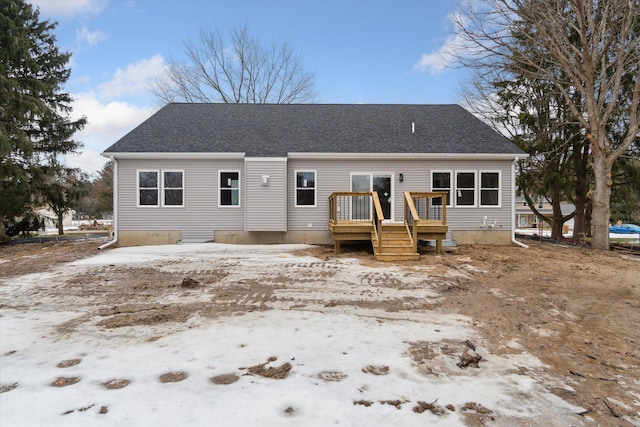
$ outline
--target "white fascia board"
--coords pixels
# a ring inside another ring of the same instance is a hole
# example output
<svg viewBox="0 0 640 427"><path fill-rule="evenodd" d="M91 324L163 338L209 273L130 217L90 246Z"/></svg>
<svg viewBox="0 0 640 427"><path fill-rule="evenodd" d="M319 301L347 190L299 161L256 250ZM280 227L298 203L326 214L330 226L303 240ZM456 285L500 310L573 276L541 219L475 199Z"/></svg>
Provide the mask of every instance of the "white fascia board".
<svg viewBox="0 0 640 427"><path fill-rule="evenodd" d="M174 152L120 152L108 153L104 152L100 154L106 158L112 157L118 159L130 159L141 160L148 159L152 160L171 159L189 160L196 159L243 159L246 153L240 152Z"/></svg>
<svg viewBox="0 0 640 427"><path fill-rule="evenodd" d="M289 159L286 157L245 157L245 162L251 161L252 162L285 162Z"/></svg>
<svg viewBox="0 0 640 427"><path fill-rule="evenodd" d="M326 159L335 160L339 159L350 160L367 160L371 159L380 160L431 160L436 159L459 160L513 160L517 158L526 158L529 154L519 153L508 154L506 153L500 153L496 154L490 153L303 153L293 152L288 155L290 159Z"/></svg>

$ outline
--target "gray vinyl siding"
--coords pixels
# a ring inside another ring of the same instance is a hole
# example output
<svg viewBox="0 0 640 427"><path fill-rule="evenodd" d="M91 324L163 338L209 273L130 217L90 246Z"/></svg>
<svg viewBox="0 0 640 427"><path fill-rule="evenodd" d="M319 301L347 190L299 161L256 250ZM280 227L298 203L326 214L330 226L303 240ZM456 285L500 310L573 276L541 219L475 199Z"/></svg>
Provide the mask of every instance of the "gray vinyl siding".
<svg viewBox="0 0 640 427"><path fill-rule="evenodd" d="M447 207L447 222L451 230L481 230L484 216L500 230L511 230L511 161L386 160L317 160L286 159L206 160L118 160L118 228L123 231L148 230L180 230L183 240L211 239L217 230L276 231L318 231L327 230L329 194L338 191L350 191L351 173L389 173L393 175L392 187L394 220L403 221L403 191L431 191L431 171L499 171L501 175L501 207ZM184 207L137 207L137 170L184 170ZM295 174L296 170L316 170L316 207L295 207ZM219 171L240 171L240 207L219 206ZM476 177L476 200L479 200L479 173ZM262 185L262 175L269 175L269 185ZM403 182L399 182L399 173L403 174Z"/></svg>
<svg viewBox="0 0 640 427"><path fill-rule="evenodd" d="M487 216L487 223L495 222L498 229L510 230L511 224L511 161L468 161L460 160L454 161L432 160L364 160L360 161L348 160L308 160L294 159L288 161L288 230L326 230L328 218L328 199L331 192L350 191L351 173L355 172L368 173L393 173L392 186L394 221L403 221L403 191L431 191L431 171L469 171L486 172L499 171L501 175L501 207L479 207L479 172L476 177L476 207L447 207L447 222L451 230L477 230L481 228L484 216ZM296 170L316 170L316 207L295 207L295 188L294 183ZM403 173L403 182L399 182L399 173Z"/></svg>
<svg viewBox="0 0 640 427"><path fill-rule="evenodd" d="M218 207L219 187L219 170L241 170L241 186L244 179L243 169L244 161L238 160L118 160L118 210L117 214L119 230L181 230L183 240L212 239L214 230L242 230L244 226L244 194L241 190L241 207ZM137 170L184 170L184 207L137 207Z"/></svg>
<svg viewBox="0 0 640 427"><path fill-rule="evenodd" d="M246 178L245 182L246 218L246 231L287 231L287 161L283 159L246 159L245 164ZM263 184L262 176L268 176L268 184Z"/></svg>

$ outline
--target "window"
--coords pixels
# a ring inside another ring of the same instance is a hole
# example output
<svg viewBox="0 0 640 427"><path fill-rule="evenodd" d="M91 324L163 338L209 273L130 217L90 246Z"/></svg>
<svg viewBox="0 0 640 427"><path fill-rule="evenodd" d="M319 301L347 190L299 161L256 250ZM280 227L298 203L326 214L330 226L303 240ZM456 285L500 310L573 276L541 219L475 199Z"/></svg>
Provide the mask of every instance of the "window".
<svg viewBox="0 0 640 427"><path fill-rule="evenodd" d="M138 171L138 206L159 206L159 196L158 198L159 186L158 171L148 171Z"/></svg>
<svg viewBox="0 0 640 427"><path fill-rule="evenodd" d="M538 209L544 209L544 202L541 198L538 202Z"/></svg>
<svg viewBox="0 0 640 427"><path fill-rule="evenodd" d="M316 177L316 171L296 171L295 174L296 178L295 185L295 206L316 206L316 187L315 183Z"/></svg>
<svg viewBox="0 0 640 427"><path fill-rule="evenodd" d="M456 206L475 206L476 203L475 198L475 172L456 172Z"/></svg>
<svg viewBox="0 0 640 427"><path fill-rule="evenodd" d="M452 201L451 196L451 172L432 172L432 190L436 192L447 192L447 206L451 206ZM441 205L441 200L439 199L433 199L433 205Z"/></svg>
<svg viewBox="0 0 640 427"><path fill-rule="evenodd" d="M219 175L220 179L220 189L219 206L240 206L240 184L239 179L240 175L240 171L220 171Z"/></svg>
<svg viewBox="0 0 640 427"><path fill-rule="evenodd" d="M480 172L480 206L500 206L500 172Z"/></svg>
<svg viewBox="0 0 640 427"><path fill-rule="evenodd" d="M163 171L163 197L164 195L163 204L165 206L184 206L184 196L183 183L184 171Z"/></svg>

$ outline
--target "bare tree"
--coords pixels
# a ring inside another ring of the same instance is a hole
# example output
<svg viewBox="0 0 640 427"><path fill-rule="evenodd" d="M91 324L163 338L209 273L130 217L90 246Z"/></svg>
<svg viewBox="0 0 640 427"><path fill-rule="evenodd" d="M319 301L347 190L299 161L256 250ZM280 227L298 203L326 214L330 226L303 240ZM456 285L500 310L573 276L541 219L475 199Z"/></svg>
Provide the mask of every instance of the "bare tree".
<svg viewBox="0 0 640 427"><path fill-rule="evenodd" d="M564 100L589 143L594 182L590 195L592 203L593 248L609 249L610 200L612 181L611 173L614 162L627 151L638 136L640 119L640 82L638 75L640 64L640 3L636 0L467 0L463 11L456 19L456 27L463 45L457 58L464 64L480 71L498 67L507 74L515 73L531 81L543 81L549 83ZM613 129L622 137L617 140L612 139ZM554 67L548 67L549 61L553 62Z"/></svg>
<svg viewBox="0 0 640 427"><path fill-rule="evenodd" d="M201 30L198 42L188 40L184 46L185 63L173 57L169 61L167 74L153 85L153 91L163 102L184 102L207 103L211 102L234 103L274 103L283 104L312 102L315 95L313 89L313 74L304 69L295 50L286 42L278 43L274 41L268 46L248 34L247 26L232 29L228 40L219 29L206 32Z"/></svg>

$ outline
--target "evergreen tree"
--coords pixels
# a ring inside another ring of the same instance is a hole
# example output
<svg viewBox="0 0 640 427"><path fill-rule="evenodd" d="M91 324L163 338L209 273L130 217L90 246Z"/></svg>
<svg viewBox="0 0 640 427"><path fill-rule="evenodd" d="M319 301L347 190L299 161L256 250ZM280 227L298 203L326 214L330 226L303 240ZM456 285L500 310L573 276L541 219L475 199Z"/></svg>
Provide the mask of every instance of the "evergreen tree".
<svg viewBox="0 0 640 427"><path fill-rule="evenodd" d="M42 193L44 200L57 218L58 235L64 235L63 220L65 215L70 211L78 206L81 198L88 192L87 181L86 177L78 169L72 168L66 168L58 164L51 165L51 171L47 173L48 178L48 182L44 185Z"/></svg>
<svg viewBox="0 0 640 427"><path fill-rule="evenodd" d="M73 122L70 117L72 97L62 90L70 75L69 63L70 53L60 51L56 45L56 39L52 32L57 24L39 19L39 11L22 0L0 0L0 27L4 29L0 34L0 239L6 238L4 222L27 215L40 200L44 187L51 182L49 174L55 171L49 166L56 164L59 156L76 151L81 145L71 138L76 131L82 129L86 122L85 118Z"/></svg>

